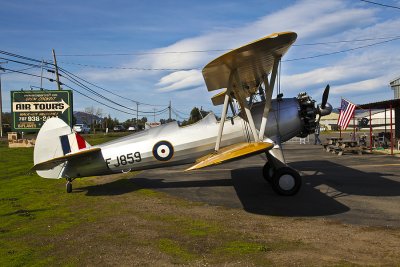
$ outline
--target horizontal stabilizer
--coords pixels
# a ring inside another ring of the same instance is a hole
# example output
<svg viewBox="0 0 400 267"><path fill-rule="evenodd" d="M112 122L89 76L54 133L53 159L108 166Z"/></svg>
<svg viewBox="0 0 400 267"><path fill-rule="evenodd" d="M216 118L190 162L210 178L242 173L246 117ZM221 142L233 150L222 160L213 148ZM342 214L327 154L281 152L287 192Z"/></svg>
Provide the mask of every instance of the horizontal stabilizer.
<svg viewBox="0 0 400 267"><path fill-rule="evenodd" d="M63 156L57 157L43 162L36 164L32 167L30 171L35 171L48 170L53 168L71 159L76 158L83 156L87 156L87 155L95 153L101 150L101 148L91 148L87 149L84 149L79 151L79 152L67 154Z"/></svg>
<svg viewBox="0 0 400 267"><path fill-rule="evenodd" d="M186 170L187 171L198 169L214 165L223 163L229 161L235 160L261 153L273 148L274 144L266 142L258 142L254 143L240 143L225 147L221 149L217 152L214 152L203 157L198 159L194 165Z"/></svg>

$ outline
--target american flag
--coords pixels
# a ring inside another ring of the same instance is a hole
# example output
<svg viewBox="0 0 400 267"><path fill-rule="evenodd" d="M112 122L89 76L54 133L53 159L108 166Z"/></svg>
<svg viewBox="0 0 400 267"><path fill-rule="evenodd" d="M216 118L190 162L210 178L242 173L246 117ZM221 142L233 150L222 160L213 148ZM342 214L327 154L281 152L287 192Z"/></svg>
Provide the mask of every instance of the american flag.
<svg viewBox="0 0 400 267"><path fill-rule="evenodd" d="M342 99L341 102L341 108L338 120L338 125L342 128L340 129L345 130L347 127L354 113L355 107L356 107L355 104L352 103L344 99Z"/></svg>

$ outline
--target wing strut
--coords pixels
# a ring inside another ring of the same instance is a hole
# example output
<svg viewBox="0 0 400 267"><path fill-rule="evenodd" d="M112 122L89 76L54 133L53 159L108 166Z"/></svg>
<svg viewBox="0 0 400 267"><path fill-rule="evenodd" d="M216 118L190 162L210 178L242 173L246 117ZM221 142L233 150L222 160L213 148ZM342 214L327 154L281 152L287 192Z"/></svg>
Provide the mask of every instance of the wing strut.
<svg viewBox="0 0 400 267"><path fill-rule="evenodd" d="M265 92L265 99L266 97L265 103L262 120L261 122L259 134L259 139L262 140L264 139L264 135L267 122L268 116L271 106L271 101L275 82L277 74L277 71L281 57L275 57L274 59L274 63L273 68L271 74L271 80L269 83L267 74L264 78Z"/></svg>
<svg viewBox="0 0 400 267"><path fill-rule="evenodd" d="M218 151L220 147L224 125L226 118L228 106L228 104L230 101L230 94L232 90L233 80L233 72L231 72L229 78L228 87L225 93L223 108L222 115L221 113L221 118L219 128L217 139L215 147L215 151Z"/></svg>
<svg viewBox="0 0 400 267"><path fill-rule="evenodd" d="M233 87L236 99L237 99L240 105L242 110L244 110L251 130L253 135L254 139L255 142L259 142L259 137L258 137L254 121L249 107L246 101L245 102L246 99L245 95L242 94L242 90L239 90L238 86L242 86L242 84L238 73L235 69L234 74L235 77L236 87Z"/></svg>

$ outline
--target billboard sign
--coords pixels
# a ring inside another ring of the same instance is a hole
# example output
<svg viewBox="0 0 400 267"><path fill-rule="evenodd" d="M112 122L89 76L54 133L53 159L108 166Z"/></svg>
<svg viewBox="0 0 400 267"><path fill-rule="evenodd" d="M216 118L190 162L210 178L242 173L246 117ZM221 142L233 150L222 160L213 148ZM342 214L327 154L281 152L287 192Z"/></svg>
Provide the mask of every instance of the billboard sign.
<svg viewBox="0 0 400 267"><path fill-rule="evenodd" d="M68 125L72 126L72 91L66 90L56 90L52 91L46 90L36 90L34 91L11 91L11 109L13 120L12 127L13 131L39 131L41 127L48 118L57 117L65 121Z"/></svg>

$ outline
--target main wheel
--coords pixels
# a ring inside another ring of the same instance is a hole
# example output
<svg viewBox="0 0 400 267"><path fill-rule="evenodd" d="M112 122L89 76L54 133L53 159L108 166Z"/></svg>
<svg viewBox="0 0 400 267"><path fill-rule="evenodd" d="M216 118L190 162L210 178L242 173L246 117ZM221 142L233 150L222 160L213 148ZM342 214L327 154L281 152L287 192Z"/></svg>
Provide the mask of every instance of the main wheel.
<svg viewBox="0 0 400 267"><path fill-rule="evenodd" d="M67 193L71 193L72 191L72 184L69 180L66 185L66 189Z"/></svg>
<svg viewBox="0 0 400 267"><path fill-rule="evenodd" d="M278 194L280 195L289 196L295 195L299 190L301 186L302 182L301 176L300 176L298 172L288 167L283 167L278 169L277 169L272 177L272 182L271 182L273 190Z"/></svg>
<svg viewBox="0 0 400 267"><path fill-rule="evenodd" d="M264 166L263 169L263 176L266 181L270 183L272 182L272 178L274 173L274 168L272 164L268 161L267 161Z"/></svg>

